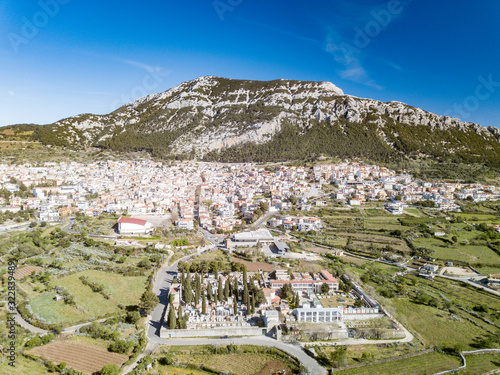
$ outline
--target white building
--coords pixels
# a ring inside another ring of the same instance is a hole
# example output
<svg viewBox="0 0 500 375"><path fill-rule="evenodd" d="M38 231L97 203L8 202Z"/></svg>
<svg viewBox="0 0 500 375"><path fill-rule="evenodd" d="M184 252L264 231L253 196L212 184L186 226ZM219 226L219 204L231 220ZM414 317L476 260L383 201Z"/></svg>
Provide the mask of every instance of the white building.
<svg viewBox="0 0 500 375"><path fill-rule="evenodd" d="M315 323L324 322L337 322L342 321L343 313L342 307L335 307L329 308L304 306L294 310L293 314L296 316L298 322L311 322Z"/></svg>
<svg viewBox="0 0 500 375"><path fill-rule="evenodd" d="M117 221L118 227L117 229L119 234L145 234L153 232L153 225L145 220L138 219L132 218L126 218L122 217Z"/></svg>

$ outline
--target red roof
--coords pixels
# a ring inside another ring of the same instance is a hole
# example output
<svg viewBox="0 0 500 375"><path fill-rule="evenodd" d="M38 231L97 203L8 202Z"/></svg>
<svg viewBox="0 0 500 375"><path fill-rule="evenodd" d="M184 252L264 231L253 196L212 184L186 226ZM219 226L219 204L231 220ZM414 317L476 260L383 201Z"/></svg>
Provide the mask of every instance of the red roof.
<svg viewBox="0 0 500 375"><path fill-rule="evenodd" d="M324 269L325 270L321 270L320 272L324 278L330 281L336 281L334 282L338 281L333 277L329 271Z"/></svg>
<svg viewBox="0 0 500 375"><path fill-rule="evenodd" d="M123 217L118 220L118 223L137 224L136 225L146 226L147 221L146 220L131 218L123 218Z"/></svg>

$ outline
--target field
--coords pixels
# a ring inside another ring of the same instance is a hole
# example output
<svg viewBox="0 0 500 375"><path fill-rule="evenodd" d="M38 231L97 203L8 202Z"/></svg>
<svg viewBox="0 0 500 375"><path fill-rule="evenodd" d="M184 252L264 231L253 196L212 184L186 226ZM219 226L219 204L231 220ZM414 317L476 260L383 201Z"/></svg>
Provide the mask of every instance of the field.
<svg viewBox="0 0 500 375"><path fill-rule="evenodd" d="M54 301L55 292L50 292L34 298L30 300L30 305L33 312L38 317L43 319L48 323L55 324L59 324L59 323L71 325L88 319L89 316L75 307L66 304L62 301Z"/></svg>
<svg viewBox="0 0 500 375"><path fill-rule="evenodd" d="M474 263L480 263L493 265L500 263L500 257L492 250L486 246L478 245L444 245L441 240L430 238L418 238L413 241L416 247L425 247L436 252L432 255L438 259L455 260L473 264Z"/></svg>
<svg viewBox="0 0 500 375"><path fill-rule="evenodd" d="M26 276L28 276L33 272L43 271L44 269L43 267L33 266L25 266L27 267L23 267L16 270L14 274L14 278L17 280L21 279Z"/></svg>
<svg viewBox="0 0 500 375"><path fill-rule="evenodd" d="M487 354L469 355L465 356L467 365L466 370L459 373L460 374L476 375L484 374L490 371L500 368L500 352L495 354Z"/></svg>
<svg viewBox="0 0 500 375"><path fill-rule="evenodd" d="M292 370L296 370L297 366L296 361L290 361L287 354L273 348L266 348L250 346L233 346L233 352L228 351L229 347L221 346L217 348L219 354L214 354L214 348L208 346L174 347L167 347L169 353L173 355L173 359L177 363L190 366L217 373L225 372L237 375L261 375L274 374L278 371L285 370L287 374L293 374Z"/></svg>
<svg viewBox="0 0 500 375"><path fill-rule="evenodd" d="M169 375L212 375L215 373L200 370L186 367L186 368L171 366L158 365L158 366L154 368L149 371L145 372L145 374L152 375L164 374Z"/></svg>
<svg viewBox="0 0 500 375"><path fill-rule="evenodd" d="M45 366L41 363L36 362L25 357L17 354L15 364L17 366L13 367L8 365L9 362L3 358L0 364L0 374L19 375L35 374L40 375L50 374L49 373Z"/></svg>
<svg viewBox="0 0 500 375"><path fill-rule="evenodd" d="M406 298L398 298L391 301L396 310L396 316L403 325L413 333L417 332L417 337L422 340L425 346L435 346L446 345L450 346L462 344L466 347L472 343L473 339L484 334L484 330L474 325L470 322L464 319L457 321L451 319L450 314L444 312L436 308L411 302Z"/></svg>
<svg viewBox="0 0 500 375"><path fill-rule="evenodd" d="M96 316L104 314L116 312L118 309L117 304L128 305L133 305L138 303L141 295L145 289L145 283L147 278L144 276L124 276L112 273L92 270L78 273L55 280L54 284L65 287L75 298L76 303L91 314ZM111 298L107 300L99 293L93 293L89 286L84 285L79 277L83 275L88 277L90 281L105 285L105 291L110 294Z"/></svg>
<svg viewBox="0 0 500 375"><path fill-rule="evenodd" d="M62 323L67 325L90 319L91 318L113 313L120 311L118 305L128 306L137 304L141 295L145 289L145 283L147 278L144 276L124 276L113 273L108 273L101 271L92 270L77 273L51 281L54 286L61 286L67 289L74 298L75 302L79 309L73 306L67 305L62 301L53 301L54 292L44 294L30 300L30 305L34 314L50 323ZM90 287L83 284L79 277L83 275L87 276L90 281L105 285L105 292L110 295L110 300L105 299L102 294L93 292Z"/></svg>
<svg viewBox="0 0 500 375"><path fill-rule="evenodd" d="M450 370L460 366L461 362L458 357L454 357L434 352L429 353L408 358L391 361L379 364L371 365L340 371L335 371L336 374L343 375L361 375L384 374L398 375L431 374L446 370Z"/></svg>
<svg viewBox="0 0 500 375"><path fill-rule="evenodd" d="M88 374L92 374L97 371L100 371L104 365L108 364L115 363L120 367L128 360L128 356L109 352L105 350L65 341L61 341L32 349L29 354L45 358L57 364L64 362L70 367Z"/></svg>

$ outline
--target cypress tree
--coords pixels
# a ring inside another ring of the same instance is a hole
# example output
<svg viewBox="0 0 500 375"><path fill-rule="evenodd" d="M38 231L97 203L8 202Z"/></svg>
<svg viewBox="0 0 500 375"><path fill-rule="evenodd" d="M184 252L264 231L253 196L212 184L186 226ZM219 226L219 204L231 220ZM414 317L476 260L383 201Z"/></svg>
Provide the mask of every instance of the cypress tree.
<svg viewBox="0 0 500 375"><path fill-rule="evenodd" d="M192 286L191 279L191 275L189 270L185 279L185 284L183 290L183 299L185 303L189 304L192 302L193 298Z"/></svg>
<svg viewBox="0 0 500 375"><path fill-rule="evenodd" d="M234 315L237 315L238 311L238 303L237 299L238 298L234 299L233 309Z"/></svg>
<svg viewBox="0 0 500 375"><path fill-rule="evenodd" d="M255 297L254 293L252 293L251 302L251 314L253 315L255 312Z"/></svg>
<svg viewBox="0 0 500 375"><path fill-rule="evenodd" d="M222 278L223 277L219 276L218 281L218 298L219 302L222 302L224 297L223 292Z"/></svg>
<svg viewBox="0 0 500 375"><path fill-rule="evenodd" d="M238 281L236 277L234 279L233 292L233 296L235 301L237 302L239 298L239 290Z"/></svg>
<svg viewBox="0 0 500 375"><path fill-rule="evenodd" d="M231 285L228 277L225 282L224 293L224 299L227 301L231 293L230 294L231 289Z"/></svg>
<svg viewBox="0 0 500 375"><path fill-rule="evenodd" d="M195 305L197 305L200 299L201 293L201 283L198 273L195 277Z"/></svg>
<svg viewBox="0 0 500 375"><path fill-rule="evenodd" d="M202 296L202 314L206 314L207 303L205 293L203 293Z"/></svg>
<svg viewBox="0 0 500 375"><path fill-rule="evenodd" d="M182 306L180 305L179 304L178 313L177 326L179 329L182 328L183 314L182 310Z"/></svg>
<svg viewBox="0 0 500 375"><path fill-rule="evenodd" d="M167 325L169 329L175 329L177 324L176 320L176 316L174 307L171 304L169 308L169 313L168 318Z"/></svg>
<svg viewBox="0 0 500 375"><path fill-rule="evenodd" d="M211 284L208 284L207 291L208 302L211 303L213 298L213 294Z"/></svg>
<svg viewBox="0 0 500 375"><path fill-rule="evenodd" d="M218 296L217 289L214 289L213 294L214 292L214 301L217 305L218 300Z"/></svg>
<svg viewBox="0 0 500 375"><path fill-rule="evenodd" d="M249 293L247 285L244 285L243 296L243 302L246 306L247 308L247 313L249 310Z"/></svg>

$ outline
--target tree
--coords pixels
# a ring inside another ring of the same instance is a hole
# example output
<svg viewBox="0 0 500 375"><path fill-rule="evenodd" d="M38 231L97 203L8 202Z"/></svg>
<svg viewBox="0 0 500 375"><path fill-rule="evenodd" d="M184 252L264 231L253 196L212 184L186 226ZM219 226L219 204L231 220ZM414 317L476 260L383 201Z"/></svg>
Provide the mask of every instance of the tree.
<svg viewBox="0 0 500 375"><path fill-rule="evenodd" d="M320 287L320 290L322 294L326 294L329 293L330 289L330 286L326 283L322 283Z"/></svg>
<svg viewBox="0 0 500 375"><path fill-rule="evenodd" d="M177 325L177 322L175 310L173 306L171 305L170 304L169 311L167 325L169 329L175 329Z"/></svg>
<svg viewBox="0 0 500 375"><path fill-rule="evenodd" d="M219 276L218 281L218 290L217 288L218 296L218 301L221 302L223 301L224 296L223 291L222 278L223 277Z"/></svg>
<svg viewBox="0 0 500 375"><path fill-rule="evenodd" d="M207 291L207 295L209 303L211 303L213 299L213 295L212 288L210 284L208 284Z"/></svg>
<svg viewBox="0 0 500 375"><path fill-rule="evenodd" d="M237 315L238 313L238 303L237 299L238 298L234 299L233 310L234 315Z"/></svg>
<svg viewBox="0 0 500 375"><path fill-rule="evenodd" d="M148 290L143 293L141 297L139 306L148 314L155 307L159 304L159 300L155 293L152 291Z"/></svg>
<svg viewBox="0 0 500 375"><path fill-rule="evenodd" d="M289 299L293 297L293 290L290 284L288 283L286 283L281 289L281 297L285 299Z"/></svg>
<svg viewBox="0 0 500 375"><path fill-rule="evenodd" d="M257 289L253 291L253 295L255 299L255 303L257 307L258 306L264 303L266 303L266 298L263 290L261 289Z"/></svg>
<svg viewBox="0 0 500 375"><path fill-rule="evenodd" d="M243 302L247 307L247 314L249 311L249 293L247 285L244 285L243 296Z"/></svg>
<svg viewBox="0 0 500 375"><path fill-rule="evenodd" d="M177 315L178 315L177 324L177 328L183 328L183 314L182 305L179 304Z"/></svg>
<svg viewBox="0 0 500 375"><path fill-rule="evenodd" d="M185 284L183 290L183 300L186 304L190 304L192 302L193 298L192 288L191 283L191 276L190 272L188 272L185 280Z"/></svg>
<svg viewBox="0 0 500 375"><path fill-rule="evenodd" d="M233 289L233 295L235 302L237 302L239 298L239 287L237 278L235 276L234 280Z"/></svg>
<svg viewBox="0 0 500 375"><path fill-rule="evenodd" d="M269 208L268 204L265 202L260 202L259 207L260 208L262 212L267 212Z"/></svg>
<svg viewBox="0 0 500 375"><path fill-rule="evenodd" d="M252 294L251 303L251 307L250 311L252 315L255 313L255 296L256 295Z"/></svg>
<svg viewBox="0 0 500 375"><path fill-rule="evenodd" d="M198 273L195 277L195 296L194 300L195 304L198 304L201 294L201 281L199 276Z"/></svg>
<svg viewBox="0 0 500 375"><path fill-rule="evenodd" d="M335 347L335 351L331 352L330 356L330 360L331 360L333 366L338 367L345 365L345 364L347 360L347 348L346 344L341 346L337 346Z"/></svg>
<svg viewBox="0 0 500 375"><path fill-rule="evenodd" d="M205 315L206 313L206 307L207 309L206 301L207 303L205 293L203 293L202 296L202 314Z"/></svg>
<svg viewBox="0 0 500 375"><path fill-rule="evenodd" d="M117 364L112 363L114 364L109 364L104 366L99 373L101 375L119 375L120 373L120 369Z"/></svg>
<svg viewBox="0 0 500 375"><path fill-rule="evenodd" d="M140 319L140 313L137 311L128 311L125 318L125 321L130 324L136 324Z"/></svg>
<svg viewBox="0 0 500 375"><path fill-rule="evenodd" d="M296 292L294 298L294 307L297 308L300 306L300 299L299 294L300 293Z"/></svg>
<svg viewBox="0 0 500 375"><path fill-rule="evenodd" d="M226 278L224 289L224 299L227 301L230 295L231 287L230 281L229 278Z"/></svg>

